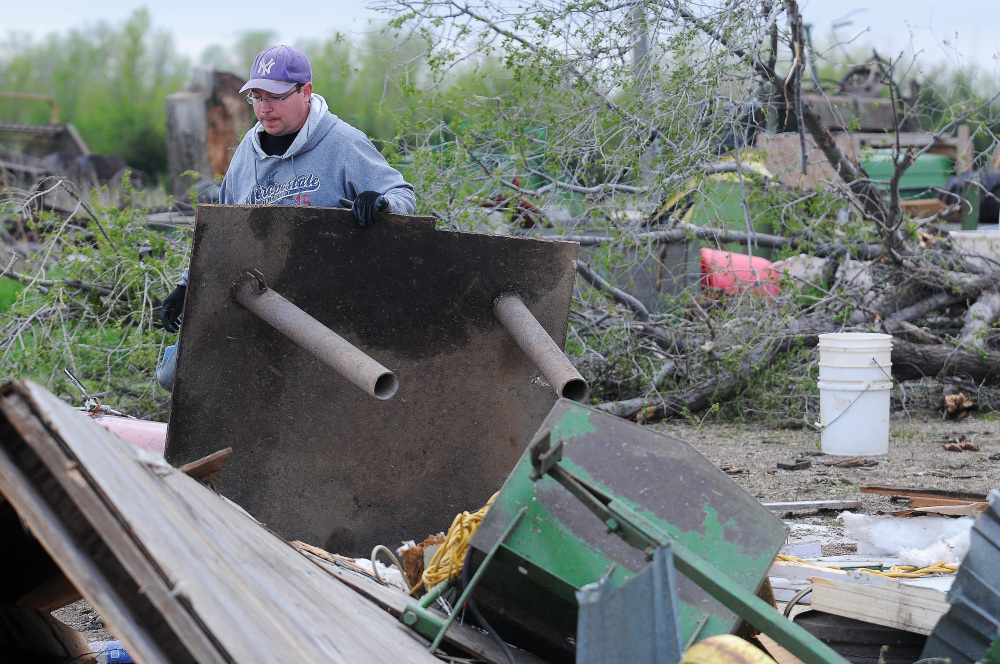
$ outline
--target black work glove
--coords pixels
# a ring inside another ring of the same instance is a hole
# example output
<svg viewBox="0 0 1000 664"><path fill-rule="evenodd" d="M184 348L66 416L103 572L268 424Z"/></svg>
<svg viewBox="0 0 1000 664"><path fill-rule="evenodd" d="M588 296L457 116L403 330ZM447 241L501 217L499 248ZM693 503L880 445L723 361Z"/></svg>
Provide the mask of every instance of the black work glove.
<svg viewBox="0 0 1000 664"><path fill-rule="evenodd" d="M179 331L179 317L183 309L186 295L186 286L178 285L164 300L161 309L160 315L165 331L173 333Z"/></svg>
<svg viewBox="0 0 1000 664"><path fill-rule="evenodd" d="M340 204L352 210L358 223L362 227L372 225L379 219L379 213L388 207L389 203L385 196L375 191L366 191L359 194L353 202L345 198L340 198Z"/></svg>

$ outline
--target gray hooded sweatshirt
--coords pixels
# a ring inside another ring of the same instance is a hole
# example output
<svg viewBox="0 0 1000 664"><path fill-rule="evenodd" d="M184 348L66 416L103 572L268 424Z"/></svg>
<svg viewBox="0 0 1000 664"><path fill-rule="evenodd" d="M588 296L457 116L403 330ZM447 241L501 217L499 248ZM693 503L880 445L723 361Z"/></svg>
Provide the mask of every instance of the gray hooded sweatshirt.
<svg viewBox="0 0 1000 664"><path fill-rule="evenodd" d="M314 92L310 98L310 112L305 123L284 155L267 155L261 148L259 135L264 129L260 123L247 133L235 152L221 187L220 202L225 205L298 205L328 207L341 207L340 198L354 199L362 191L378 191L390 202L386 212L409 214L415 212L415 198L413 188L381 155L365 134L330 112L326 100ZM186 268L179 285L187 285L188 273Z"/></svg>
<svg viewBox="0 0 1000 664"><path fill-rule="evenodd" d="M413 186L405 182L401 174L389 165L365 134L331 113L324 98L313 92L310 99L310 111L306 122L284 155L267 156L261 147L259 137L264 127L259 123L245 136L235 153L221 187L221 203L227 205L303 205L340 208L339 198L353 199L363 191L376 191L384 195L389 202L388 213L412 214L416 208Z"/></svg>

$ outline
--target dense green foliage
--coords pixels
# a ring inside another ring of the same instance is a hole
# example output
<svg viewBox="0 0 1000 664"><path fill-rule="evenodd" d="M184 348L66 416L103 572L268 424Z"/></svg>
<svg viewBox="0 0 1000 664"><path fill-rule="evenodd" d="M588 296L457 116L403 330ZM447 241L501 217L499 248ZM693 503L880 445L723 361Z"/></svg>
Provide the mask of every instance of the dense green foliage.
<svg viewBox="0 0 1000 664"><path fill-rule="evenodd" d="M10 55L0 59L0 90L45 95L54 98L58 104L60 121L73 123L93 153L123 155L129 165L156 176L166 171L165 98L167 94L182 89L189 75L189 62L175 53L170 35L153 29L147 10L138 10L119 28L102 23L92 30L74 30L64 35L53 34L40 43L16 42L5 51ZM49 121L49 108L42 103L0 99L0 118L8 122L45 123Z"/></svg>
<svg viewBox="0 0 1000 664"><path fill-rule="evenodd" d="M165 346L176 338L163 332L156 317L162 295L170 291L180 270L187 264L191 238L184 234L171 238L147 228L144 211L133 207L122 210L98 206L96 195L91 205L98 218L87 220L87 232L79 230L80 219L61 220L45 214L28 225L33 228L48 226L44 244L26 263L20 277L24 283L10 309L0 319L0 374L4 379L29 378L62 395L73 395L82 406L83 396L73 387L63 369L68 369L81 381L91 395L130 415L165 420L169 395L156 386L153 372Z"/></svg>
<svg viewBox="0 0 1000 664"><path fill-rule="evenodd" d="M165 96L186 89L194 64L212 66L245 76L256 53L277 40L273 31L244 32L231 49L209 46L196 64L176 52L171 35L153 27L147 10L137 10L121 27L100 23L95 28L51 35L38 42L12 32L0 54L0 90L50 96L58 103L59 121L73 123L93 154L124 155L128 164L159 179L166 173ZM328 40L297 44L308 53L314 68L314 89L329 100L333 110L383 145L390 143L398 131L395 115L406 106L405 93L413 90L421 53L398 39L375 31L356 42L336 32ZM43 102L0 98L0 122L49 123L50 108Z"/></svg>
<svg viewBox="0 0 1000 664"><path fill-rule="evenodd" d="M717 416L812 421L816 418L815 358L811 349L796 346L777 358L769 351L798 318L821 314L841 324L898 277L869 265L867 282L838 267L853 245L879 242L874 224L858 213L857 198L837 181L808 191L790 189L759 173L753 150L723 151L724 139L744 132L746 112L789 79L791 29L779 19L788 3L692 4L697 13L688 16L663 5L526 2L514 13L505 1L484 0L473 9L458 0L398 0L388 28L356 40L335 32L327 39L298 44L313 62L315 90L329 101L333 111L368 134L416 188L419 213L434 215L445 228L528 235L601 236L598 246L584 248L580 258L613 285L630 292L679 266L651 235L665 229L688 231L696 255L695 227L704 225L797 238L797 247L775 252L743 244L728 247L778 260L825 247L834 269L783 279L777 297L747 291L722 295L701 290L696 256L686 286L646 300L647 315L581 283L570 314L567 353L592 385L594 402L661 398L719 385L704 407ZM49 224L42 249L30 266L33 279L2 320L0 377L29 376L65 395L74 393L60 370L70 368L90 388L137 415L164 416L165 394L156 388L152 373L163 347L173 339L155 324L155 310L187 261L186 239L170 240L145 229L142 209L96 208L108 237L89 219L86 241L63 219L34 216L32 224ZM43 43L15 42L0 55L0 89L52 95L95 152L124 155L132 165L154 174L165 172L164 97L187 86L191 63L174 52L169 36L154 30L145 11L137 11L124 25L49 37ZM995 149L998 116L991 83L981 84L972 71L921 70L911 63L892 61L899 84L921 83L916 109L922 128L937 131L960 117L969 121L982 165ZM277 38L267 30L244 33L230 50L213 45L199 61L244 76L254 55ZM859 47L842 59L832 45L815 51L818 79L834 82L869 52ZM46 122L45 106L0 100L0 120ZM773 63L776 80L763 78L754 63ZM8 284L0 293L0 306L18 290ZM737 392L723 390L730 379L744 381ZM109 289L102 297L77 281ZM0 213L29 217L14 205ZM917 231L906 224L900 229L911 241ZM921 295L924 284L906 284Z"/></svg>

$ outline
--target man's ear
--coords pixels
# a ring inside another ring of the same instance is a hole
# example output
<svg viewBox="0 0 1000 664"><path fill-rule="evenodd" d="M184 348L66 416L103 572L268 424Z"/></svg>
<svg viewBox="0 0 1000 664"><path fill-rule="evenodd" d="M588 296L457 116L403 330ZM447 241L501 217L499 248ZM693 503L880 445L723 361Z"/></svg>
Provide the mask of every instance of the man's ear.
<svg viewBox="0 0 1000 664"><path fill-rule="evenodd" d="M302 90L304 99L308 102L313 88L312 84L313 83L309 82L304 84Z"/></svg>

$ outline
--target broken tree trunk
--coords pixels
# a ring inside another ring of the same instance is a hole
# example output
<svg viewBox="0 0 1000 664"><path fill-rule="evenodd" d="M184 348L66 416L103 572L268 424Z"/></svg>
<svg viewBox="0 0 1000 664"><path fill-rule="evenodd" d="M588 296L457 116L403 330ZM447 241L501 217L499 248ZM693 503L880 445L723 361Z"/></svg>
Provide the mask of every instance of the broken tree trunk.
<svg viewBox="0 0 1000 664"><path fill-rule="evenodd" d="M990 288L982 293L979 298L968 310L964 318L964 325L957 341L958 345L968 350L977 350L985 348L985 333L1000 317L1000 293L994 288Z"/></svg>
<svg viewBox="0 0 1000 664"><path fill-rule="evenodd" d="M892 372L895 379L901 381L929 377L963 376L981 384L995 384L1000 382L1000 352L982 350L971 352L947 344L925 345L905 341L895 338L893 342L892 357Z"/></svg>

